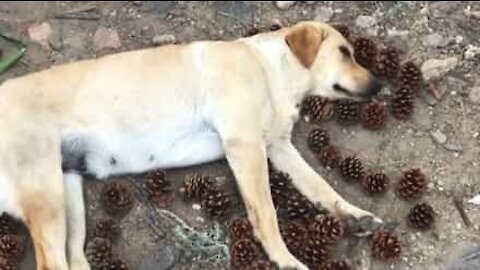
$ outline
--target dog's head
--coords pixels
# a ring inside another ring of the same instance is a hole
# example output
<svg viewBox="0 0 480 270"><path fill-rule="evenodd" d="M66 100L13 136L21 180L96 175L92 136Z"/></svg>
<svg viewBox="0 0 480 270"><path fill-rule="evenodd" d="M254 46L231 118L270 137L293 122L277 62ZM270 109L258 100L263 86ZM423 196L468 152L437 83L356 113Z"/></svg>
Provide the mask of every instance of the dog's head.
<svg viewBox="0 0 480 270"><path fill-rule="evenodd" d="M339 98L368 99L372 97L381 90L381 85L375 77L367 70L358 64L354 58L354 52L351 44L337 31L332 27L326 24L313 22L304 22L296 25L287 30L285 39L291 51L305 68L309 70L313 80L314 94L334 99Z"/></svg>

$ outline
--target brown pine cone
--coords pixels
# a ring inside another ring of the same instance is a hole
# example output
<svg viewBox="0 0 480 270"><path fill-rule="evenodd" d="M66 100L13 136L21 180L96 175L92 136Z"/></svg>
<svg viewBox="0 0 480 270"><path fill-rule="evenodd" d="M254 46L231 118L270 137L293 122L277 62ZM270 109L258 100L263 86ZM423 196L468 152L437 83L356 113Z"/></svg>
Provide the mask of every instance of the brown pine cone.
<svg viewBox="0 0 480 270"><path fill-rule="evenodd" d="M345 228L343 223L338 219L330 215L317 215L314 220L309 226L309 233L314 237L321 238L325 239L330 242L335 242L339 240L344 234Z"/></svg>
<svg viewBox="0 0 480 270"><path fill-rule="evenodd" d="M374 173L376 174L371 174L366 177L363 181L363 186L364 190L368 192L371 195L379 194L383 193L387 190L389 182L388 176L382 173Z"/></svg>
<svg viewBox="0 0 480 270"><path fill-rule="evenodd" d="M19 260L21 256L22 256L24 251L24 247L20 237L16 235L10 234L9 235L5 235L0 237L0 257L6 258L6 259L11 261L15 261Z"/></svg>
<svg viewBox="0 0 480 270"><path fill-rule="evenodd" d="M301 261L308 265L309 267L314 268L318 268L324 263L325 263L329 256L329 250L330 252L329 246L326 240L322 238L312 237L307 237L302 246L301 245L300 256Z"/></svg>
<svg viewBox="0 0 480 270"><path fill-rule="evenodd" d="M382 102L373 101L364 105L361 110L360 117L363 127L373 130L377 130L385 127L387 114L387 110L385 105Z"/></svg>
<svg viewBox="0 0 480 270"><path fill-rule="evenodd" d="M350 264L345 260L343 259L341 260L329 260L325 263L324 263L320 269L321 270L350 270L351 268Z"/></svg>
<svg viewBox="0 0 480 270"><path fill-rule="evenodd" d="M209 192L202 204L204 209L208 216L216 218L224 217L230 209L231 204L231 200L230 196L224 190L217 189L217 190Z"/></svg>
<svg viewBox="0 0 480 270"><path fill-rule="evenodd" d="M354 156L350 156L350 157L345 158L340 164L339 168L342 175L347 179L353 181L360 181L364 178L364 174L365 175L363 166L361 162L358 158Z"/></svg>
<svg viewBox="0 0 480 270"><path fill-rule="evenodd" d="M147 180L144 186L150 200L158 207L163 208L169 206L173 198L171 183L170 181L166 180L165 176L165 172L161 170L154 170L156 171L151 171L147 173Z"/></svg>
<svg viewBox="0 0 480 270"><path fill-rule="evenodd" d="M249 239L240 239L235 242L231 247L230 251L231 255L232 264L240 269L241 269L251 264L259 258L261 254L259 249L257 245L253 241Z"/></svg>
<svg viewBox="0 0 480 270"><path fill-rule="evenodd" d="M322 148L330 144L330 139L325 129L320 128L316 128L312 130L311 130L308 135L308 144L313 151L315 152L319 152Z"/></svg>
<svg viewBox="0 0 480 270"><path fill-rule="evenodd" d="M294 189L292 184L292 180L288 174L283 172L278 171L270 173L269 177L271 193L274 204L276 207L283 208L286 206L287 199Z"/></svg>
<svg viewBox="0 0 480 270"><path fill-rule="evenodd" d="M112 258L112 246L111 242L107 239L103 238L94 238L89 241L86 247L85 254L90 265L93 270L103 270L107 269Z"/></svg>
<svg viewBox="0 0 480 270"><path fill-rule="evenodd" d="M343 124L349 125L358 123L359 119L360 111L360 104L357 102L351 100L343 99L344 100L340 100L335 103L335 114L337 119Z"/></svg>
<svg viewBox="0 0 480 270"><path fill-rule="evenodd" d="M357 38L353 44L354 49L355 53L355 58L358 63L364 67L369 68L373 65L374 60L377 53L377 49L376 45L371 39L363 37L359 37L361 38Z"/></svg>
<svg viewBox="0 0 480 270"><path fill-rule="evenodd" d="M248 219L244 218L239 218L232 220L228 226L228 235L231 241L235 241L239 239L254 239L253 228L251 224Z"/></svg>
<svg viewBox="0 0 480 270"><path fill-rule="evenodd" d="M426 192L428 183L427 179L424 173L418 168L414 168L404 172L403 176L399 183L398 190L401 197L405 199L418 199Z"/></svg>
<svg viewBox="0 0 480 270"><path fill-rule="evenodd" d="M0 257L0 270L16 270L18 269L16 263L6 258Z"/></svg>
<svg viewBox="0 0 480 270"><path fill-rule="evenodd" d="M375 257L386 260L398 258L401 252L401 247L400 242L397 236L390 231L382 230L377 230L371 237L371 243L372 255Z"/></svg>
<svg viewBox="0 0 480 270"><path fill-rule="evenodd" d="M314 204L310 201L303 195L298 192L294 192L289 195L287 202L287 212L288 216L292 219L299 219L307 221L314 217L315 213L315 208Z"/></svg>
<svg viewBox="0 0 480 270"><path fill-rule="evenodd" d="M406 120L410 119L413 114L414 110L414 101L415 97L411 89L406 87L403 87L398 89L393 93L391 101L391 107L392 111L391 112L393 117L399 120Z"/></svg>
<svg viewBox="0 0 480 270"><path fill-rule="evenodd" d="M410 225L415 228L423 230L430 229L433 224L435 220L435 213L433 209L429 204L425 203L419 203L414 206L410 211L408 215L408 220Z"/></svg>
<svg viewBox="0 0 480 270"><path fill-rule="evenodd" d="M218 188L214 181L210 177L197 174L193 174L188 178L184 181L183 185L180 189L180 193L182 193L186 199L198 201L204 200L206 196L210 193L214 191Z"/></svg>
<svg viewBox="0 0 480 270"><path fill-rule="evenodd" d="M280 231L283 239L286 245L290 252L294 255L298 255L301 246L307 236L307 229L301 222L295 221L288 221L288 223L280 225Z"/></svg>
<svg viewBox="0 0 480 270"><path fill-rule="evenodd" d="M320 96L307 96L303 101L301 107L301 114L304 118L306 122L310 123L311 122L320 122L329 120L333 114L333 107L331 103L330 103L328 99Z"/></svg>
<svg viewBox="0 0 480 270"><path fill-rule="evenodd" d="M400 81L402 87L405 87L411 89L413 93L414 92L419 88L423 81L423 75L419 67L412 62L406 62L400 69L398 80Z"/></svg>
<svg viewBox="0 0 480 270"><path fill-rule="evenodd" d="M399 65L400 59L398 51L395 47L388 46L379 50L375 58L374 69L377 75L386 77L392 79L396 78L399 70Z"/></svg>
<svg viewBox="0 0 480 270"><path fill-rule="evenodd" d="M119 231L118 227L117 226L112 219L102 219L96 223L94 228L93 231L93 237L104 238L113 241L116 236L118 235Z"/></svg>
<svg viewBox="0 0 480 270"><path fill-rule="evenodd" d="M127 266L127 264L122 261L117 259L118 260L114 260L110 262L109 262L107 267L106 270L127 270L131 269Z"/></svg>
<svg viewBox="0 0 480 270"><path fill-rule="evenodd" d="M349 28L348 27L348 26L340 24L341 25L335 25L334 27L345 39L349 40L351 36L351 33Z"/></svg>
<svg viewBox="0 0 480 270"><path fill-rule="evenodd" d="M260 259L255 261L246 268L246 270L279 270L279 268L277 264L271 261Z"/></svg>
<svg viewBox="0 0 480 270"><path fill-rule="evenodd" d="M15 231L16 223L14 219L11 216L4 212L0 216L0 236L6 235L9 234L13 234Z"/></svg>
<svg viewBox="0 0 480 270"><path fill-rule="evenodd" d="M323 148L318 154L317 157L321 164L326 167L335 168L339 165L341 159L341 155L337 148L333 145L329 145L324 147Z"/></svg>
<svg viewBox="0 0 480 270"><path fill-rule="evenodd" d="M123 213L131 209L133 205L133 195L130 189L127 185L121 183L113 182L109 182L111 183L106 183L103 187L101 194L101 198L105 211L111 214L116 214Z"/></svg>

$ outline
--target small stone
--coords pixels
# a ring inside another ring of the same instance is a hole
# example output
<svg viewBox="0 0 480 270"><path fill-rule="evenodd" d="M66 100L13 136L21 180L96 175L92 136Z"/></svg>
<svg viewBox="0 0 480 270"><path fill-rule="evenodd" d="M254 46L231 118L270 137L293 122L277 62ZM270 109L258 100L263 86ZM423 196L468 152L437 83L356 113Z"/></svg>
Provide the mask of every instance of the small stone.
<svg viewBox="0 0 480 270"><path fill-rule="evenodd" d="M387 35L390 37L404 37L408 36L409 32L408 30L397 30L396 28L392 28L387 30Z"/></svg>
<svg viewBox="0 0 480 270"><path fill-rule="evenodd" d="M445 74L456 67L458 60L456 57L449 57L451 58L441 59L431 59L424 62L421 67L421 70L423 74L425 80L429 80L435 78L437 78Z"/></svg>
<svg viewBox="0 0 480 270"><path fill-rule="evenodd" d="M28 33L29 37L32 41L37 43L41 45L42 49L46 51L50 51L49 38L52 34L52 28L50 24L46 22L39 24L33 24L28 27Z"/></svg>
<svg viewBox="0 0 480 270"><path fill-rule="evenodd" d="M101 28L98 28L93 37L93 42L94 50L98 52L99 51L103 49L117 49L121 47L121 43L120 38L118 33L115 29L111 28L103 27L99 27Z"/></svg>
<svg viewBox="0 0 480 270"><path fill-rule="evenodd" d="M437 33L433 33L423 37L422 38L421 40L424 46L433 47L443 47L447 45L448 43L448 39L445 38L441 35Z"/></svg>
<svg viewBox="0 0 480 270"><path fill-rule="evenodd" d="M197 211L201 210L202 207L201 204L200 204L194 203L196 204L192 204L192 209Z"/></svg>
<svg viewBox="0 0 480 270"><path fill-rule="evenodd" d="M459 35L455 36L455 42L458 44L462 43L464 39L463 36Z"/></svg>
<svg viewBox="0 0 480 270"><path fill-rule="evenodd" d="M434 130L436 131L430 131L430 134L432 138L437 144L441 144L441 145L445 144L447 140L447 136L444 134L439 130Z"/></svg>
<svg viewBox="0 0 480 270"><path fill-rule="evenodd" d="M377 35L378 27L377 23L378 25L377 19L372 16L368 16L363 15L359 16L358 16L355 21L355 25L360 28L367 31L368 34L372 36L376 36Z"/></svg>
<svg viewBox="0 0 480 270"><path fill-rule="evenodd" d="M153 44L157 46L168 44L172 44L176 42L176 38L174 35L170 34L163 34L161 35L156 35L152 40Z"/></svg>
<svg viewBox="0 0 480 270"><path fill-rule="evenodd" d="M328 7L322 6L317 13L314 20L320 22L329 22L331 19L334 13L334 11Z"/></svg>
<svg viewBox="0 0 480 270"><path fill-rule="evenodd" d="M480 47L477 47L471 44L469 44L464 54L464 58L468 60L472 59L476 56L480 54Z"/></svg>
<svg viewBox="0 0 480 270"><path fill-rule="evenodd" d="M288 9L296 3L296 1L275 1L276 6L281 10L286 10Z"/></svg>
<svg viewBox="0 0 480 270"><path fill-rule="evenodd" d="M462 152L463 150L463 149L462 145L457 142L449 142L443 147L448 150L454 152Z"/></svg>

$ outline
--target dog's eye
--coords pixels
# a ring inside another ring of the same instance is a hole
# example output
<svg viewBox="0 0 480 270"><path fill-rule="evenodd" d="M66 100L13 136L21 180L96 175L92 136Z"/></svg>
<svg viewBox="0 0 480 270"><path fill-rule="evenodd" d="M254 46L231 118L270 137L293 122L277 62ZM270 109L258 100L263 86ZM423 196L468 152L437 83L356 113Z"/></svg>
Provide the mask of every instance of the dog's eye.
<svg viewBox="0 0 480 270"><path fill-rule="evenodd" d="M339 49L342 54L343 55L348 58L351 58L351 54L350 50L346 47L344 46L340 46Z"/></svg>

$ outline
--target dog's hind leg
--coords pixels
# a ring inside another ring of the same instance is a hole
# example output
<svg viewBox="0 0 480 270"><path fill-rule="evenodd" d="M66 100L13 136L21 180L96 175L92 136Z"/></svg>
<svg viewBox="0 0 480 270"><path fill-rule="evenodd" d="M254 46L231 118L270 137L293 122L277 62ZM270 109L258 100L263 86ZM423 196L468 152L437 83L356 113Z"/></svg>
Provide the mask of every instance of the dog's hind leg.
<svg viewBox="0 0 480 270"><path fill-rule="evenodd" d="M351 204L344 199L319 175L313 170L303 158L291 142L284 137L272 144L268 151L269 157L276 168L289 174L296 188L310 200L315 203L319 203L328 210L333 213L342 216L352 215L357 218L368 216L374 217L372 214ZM381 222L381 219L375 218L375 222Z"/></svg>
<svg viewBox="0 0 480 270"><path fill-rule="evenodd" d="M84 253L84 248L86 233L85 207L84 202L82 182L83 182L82 176L74 173L67 173L63 175L66 188L67 214L67 247L69 260L70 270L89 270L90 267Z"/></svg>

